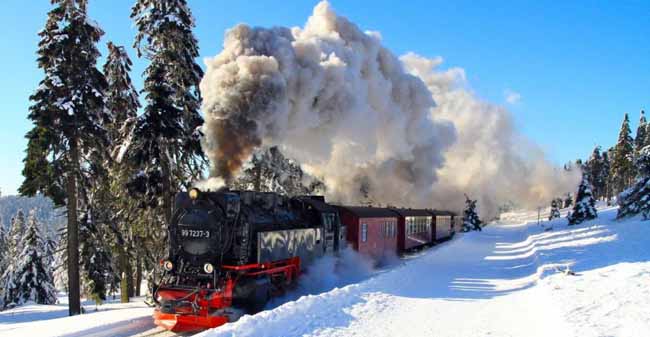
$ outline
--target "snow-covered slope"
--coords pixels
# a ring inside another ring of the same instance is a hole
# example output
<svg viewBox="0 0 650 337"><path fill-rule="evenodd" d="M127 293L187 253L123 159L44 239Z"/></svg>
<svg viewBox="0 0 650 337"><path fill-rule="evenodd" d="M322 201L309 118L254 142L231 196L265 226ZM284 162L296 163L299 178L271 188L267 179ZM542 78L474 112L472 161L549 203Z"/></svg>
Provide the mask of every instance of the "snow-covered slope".
<svg viewBox="0 0 650 337"><path fill-rule="evenodd" d="M136 298L130 303L122 304L118 302L110 302L100 306L98 311L95 311L95 306L88 302L83 303L87 314L71 317L67 317L68 309L65 300L62 296L63 303L58 305L41 305L31 304L0 312L0 336L26 336L79 336L104 336L108 337L129 336L155 328L151 315L153 310L145 305L142 298Z"/></svg>
<svg viewBox="0 0 650 337"><path fill-rule="evenodd" d="M620 221L614 219L617 210L600 208L599 219L568 228L565 217L537 225L537 213L510 213L498 223L489 225L483 232L468 233L401 262L392 269L371 275L365 268L343 268L355 274L350 277L314 274L302 280L317 278L320 284L301 290L312 291L328 289L337 284L355 283L317 295L303 296L294 301L296 293L276 301L275 308L201 334L205 337L248 336L596 336L649 336L650 325L650 223L636 218ZM111 303L101 306L101 312L66 318L66 306L28 306L0 312L0 336L127 336L150 330L153 326L150 309L139 302L126 305Z"/></svg>
<svg viewBox="0 0 650 337"><path fill-rule="evenodd" d="M202 336L511 336L647 336L650 329L650 244L650 223L632 219L620 222L614 220L616 209L601 209L599 219L568 228L564 218L537 225L531 213L513 214L501 223L488 226L483 232L473 232L434 248L399 267L358 284L351 285L314 296L307 296L253 316L245 316L237 322L206 332Z"/></svg>

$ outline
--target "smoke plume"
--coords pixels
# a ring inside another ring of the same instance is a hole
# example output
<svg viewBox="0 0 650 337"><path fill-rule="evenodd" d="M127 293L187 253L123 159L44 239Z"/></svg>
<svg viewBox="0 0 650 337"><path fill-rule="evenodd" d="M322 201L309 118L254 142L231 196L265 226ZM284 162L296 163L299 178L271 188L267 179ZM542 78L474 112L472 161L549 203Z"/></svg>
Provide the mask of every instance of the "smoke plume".
<svg viewBox="0 0 650 337"><path fill-rule="evenodd" d="M451 209L463 198L463 193L477 199L483 216L493 216L499 206L509 201L515 202L517 206L532 208L541 206L546 208L552 198L575 191L580 179L580 172L576 170L568 172L551 164L546 158L542 150L515 130L513 118L507 110L500 106L481 101L466 89L465 71L460 68L452 68L443 72L437 69L442 62L442 58L430 59L410 53L400 58L408 71L425 82L437 104L435 108L431 110L432 118L440 118L453 121L458 134L457 140L445 154L445 165L438 171L439 179L435 186L435 203Z"/></svg>
<svg viewBox="0 0 650 337"><path fill-rule="evenodd" d="M546 161L541 152L514 131L511 117L503 108L479 101L463 87L464 73L461 69L437 71L439 60L430 60L411 54L399 58L383 47L378 33L361 31L355 24L333 12L327 1L318 4L303 28L262 28L239 25L227 31L222 52L206 61L207 71L200 85L205 116L203 147L211 161L211 176L230 182L257 147L278 145L285 154L301 163L305 171L324 180L330 200L354 204L366 201L397 206L462 208L464 192L478 199L484 214L493 214L499 204L509 200L520 200L526 205L548 200L575 187L573 177L566 177Z"/></svg>

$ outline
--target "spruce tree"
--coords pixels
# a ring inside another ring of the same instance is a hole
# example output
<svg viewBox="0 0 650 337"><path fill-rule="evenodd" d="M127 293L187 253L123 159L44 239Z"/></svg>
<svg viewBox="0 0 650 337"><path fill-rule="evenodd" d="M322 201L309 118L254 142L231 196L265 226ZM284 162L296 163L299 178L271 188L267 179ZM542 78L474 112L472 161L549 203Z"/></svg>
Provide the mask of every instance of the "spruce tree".
<svg viewBox="0 0 650 337"><path fill-rule="evenodd" d="M53 283L51 266L47 255L47 242L41 235L34 213L32 212L29 218L21 252L17 257L17 262L14 279L15 285L14 302L18 304L24 303L28 301L33 301L39 304L52 304L56 303L56 291Z"/></svg>
<svg viewBox="0 0 650 337"><path fill-rule="evenodd" d="M135 119L140 105L137 91L131 81L130 74L132 63L124 47L115 45L109 41L107 45L108 51L108 57L103 69L107 83L106 98L106 108L109 113L108 134L111 144L117 145L120 140L124 141L122 133L122 129L126 126L127 121ZM118 149L121 147L117 146L113 149Z"/></svg>
<svg viewBox="0 0 650 337"><path fill-rule="evenodd" d="M206 163L200 144L200 135L199 127L204 122L199 113L200 103L199 83L203 75L203 71L194 59L198 56L198 43L192 32L194 21L185 0L138 0L132 9L131 16L138 30L134 45L139 55L151 61L144 74L145 82L143 91L146 95L146 104L144 113L138 120L133 133L132 143L127 153L128 158L141 170L141 175L129 186L148 199L143 206L156 207L163 216L162 223L171 217L171 203L173 195L182 185L200 177Z"/></svg>
<svg viewBox="0 0 650 337"><path fill-rule="evenodd" d="M140 106L137 91L133 85L129 74L131 70L132 63L124 47L115 45L109 42L108 46L109 54L103 69L108 82L107 99L107 107L111 116L111 122L107 125L107 129L111 143L111 159L109 163L109 181L110 195L114 197L107 206L112 209L112 215L109 220L115 227L112 250L117 257L116 269L119 270L114 287L119 283L122 296L122 302L129 302L129 293L133 293L128 286L132 277L129 254L132 246L132 236L128 233L133 233L137 224L135 218L143 214L136 209L137 203L125 187L130 177L136 174L138 168L133 166L128 160L122 160L131 140L133 128L137 119L137 111ZM124 278L123 283L119 278Z"/></svg>
<svg viewBox="0 0 650 337"><path fill-rule="evenodd" d="M597 217L597 211L595 207L595 201L593 197L591 185L586 174L583 177L576 194L574 207L568 216L569 225L575 225L587 220L593 219Z"/></svg>
<svg viewBox="0 0 650 337"><path fill-rule="evenodd" d="M12 218L9 233L6 239L7 243L6 250L9 258L6 261L5 269L0 271L0 276L1 283L0 288L3 288L3 295L2 293L4 307L15 304L18 285L16 278L17 261L16 258L21 252L23 248L23 237L25 230L25 218L22 210L18 210L16 216Z"/></svg>
<svg viewBox="0 0 650 337"><path fill-rule="evenodd" d="M2 277L3 272L7 269L8 264L10 260L8 236L1 221L0 222L0 288L4 287L3 286ZM3 295L0 291L0 307L2 307L4 302L3 299Z"/></svg>
<svg viewBox="0 0 650 337"><path fill-rule="evenodd" d="M603 165L602 169L604 188L603 193L603 197L607 200L608 204L612 196L612 186L611 169L610 154L614 151L611 147L608 151L602 151L602 161Z"/></svg>
<svg viewBox="0 0 650 337"><path fill-rule="evenodd" d="M325 186L323 182L316 178L305 173L297 162L284 156L278 147L274 146L272 147L258 150L252 156L249 162L245 164L243 170L237 179L232 183L232 187L236 189L274 192L291 196L321 193L325 192Z"/></svg>
<svg viewBox="0 0 650 337"><path fill-rule="evenodd" d="M639 153L644 146L645 146L647 142L646 138L647 134L646 132L647 126L647 122L644 111L642 110L641 109L639 123L637 130L634 141L635 147L635 153Z"/></svg>
<svg viewBox="0 0 650 337"><path fill-rule="evenodd" d="M466 232L473 230L481 231L482 230L481 226L482 222L479 217L476 210L477 204L477 200L472 200L466 195L466 206L464 211L463 222L463 231Z"/></svg>
<svg viewBox="0 0 650 337"><path fill-rule="evenodd" d="M27 133L28 144L23 173L25 179L19 190L21 194L32 196L40 192L52 199L55 206L67 206L67 242L69 294L69 315L80 314L78 235L78 198L80 189L79 182L85 156L91 151L105 147L105 136L101 123L106 120L104 102L105 78L95 65L99 54L96 44L104 32L87 17L87 0L52 0L53 8L48 14L46 26L39 34L38 65L45 73L45 77L30 99L33 103L30 109L29 118L35 126Z"/></svg>
<svg viewBox="0 0 650 337"><path fill-rule="evenodd" d="M606 192L605 193L606 188L608 175L608 170L604 158L601 154L601 150L600 146L596 146L593 151L591 156L588 160L585 166L585 172L589 177L589 178L592 183L594 196L597 200L605 196Z"/></svg>
<svg viewBox="0 0 650 337"><path fill-rule="evenodd" d="M633 163L634 155L634 145L630 128L628 115L626 113L619 133L618 141L614 149L614 155L611 159L611 175L613 186L613 193L618 194L632 184L634 176L634 167Z"/></svg>
<svg viewBox="0 0 650 337"><path fill-rule="evenodd" d="M5 265L1 264L5 261L5 257L8 256L8 252L7 248L8 248L7 234L3 225L0 220L0 270L4 270L3 266Z"/></svg>
<svg viewBox="0 0 650 337"><path fill-rule="evenodd" d="M96 223L91 210L89 213L82 213L81 218L81 228L80 233L82 264L84 272L86 293L99 305L106 300L106 296L113 272L111 264L111 258L106 246L107 239L105 234L101 231L97 222Z"/></svg>
<svg viewBox="0 0 650 337"><path fill-rule="evenodd" d="M634 215L641 213L644 219L648 219L650 216L650 146L645 146L640 152L635 162L636 166L639 171L639 178L634 185L621 193L620 193L617 201L619 206L617 217L621 218Z"/></svg>
<svg viewBox="0 0 650 337"><path fill-rule="evenodd" d="M549 217L549 221L560 217L560 214L559 207L561 204L561 199L558 203L558 199L553 199L551 203L551 208Z"/></svg>

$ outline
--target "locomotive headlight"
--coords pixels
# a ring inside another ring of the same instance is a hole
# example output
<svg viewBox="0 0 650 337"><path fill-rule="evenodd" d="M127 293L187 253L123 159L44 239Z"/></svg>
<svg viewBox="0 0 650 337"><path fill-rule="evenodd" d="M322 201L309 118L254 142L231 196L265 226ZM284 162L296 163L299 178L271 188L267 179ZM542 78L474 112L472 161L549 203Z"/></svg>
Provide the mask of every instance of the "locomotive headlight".
<svg viewBox="0 0 650 337"><path fill-rule="evenodd" d="M166 260L165 262L164 260L163 266L166 271L170 271L172 270L174 266L172 262L168 260Z"/></svg>
<svg viewBox="0 0 650 337"><path fill-rule="evenodd" d="M208 274L211 274L214 270L214 268L212 264L210 263L205 263L203 267L204 271Z"/></svg>
<svg viewBox="0 0 650 337"><path fill-rule="evenodd" d="M189 197L193 200L199 199L198 198L200 193L199 189L195 188L192 188L189 192Z"/></svg>

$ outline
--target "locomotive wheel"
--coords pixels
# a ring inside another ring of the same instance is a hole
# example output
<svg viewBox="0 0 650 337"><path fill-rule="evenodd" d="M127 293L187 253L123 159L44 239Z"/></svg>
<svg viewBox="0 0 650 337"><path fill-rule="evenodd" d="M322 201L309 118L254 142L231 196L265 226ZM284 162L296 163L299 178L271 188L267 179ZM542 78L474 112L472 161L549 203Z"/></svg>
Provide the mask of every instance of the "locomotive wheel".
<svg viewBox="0 0 650 337"><path fill-rule="evenodd" d="M270 291L271 285L268 278L262 278L260 279L243 279L238 282L237 285L233 291L233 306L242 309L247 313L252 315L261 311L263 311L270 298Z"/></svg>

